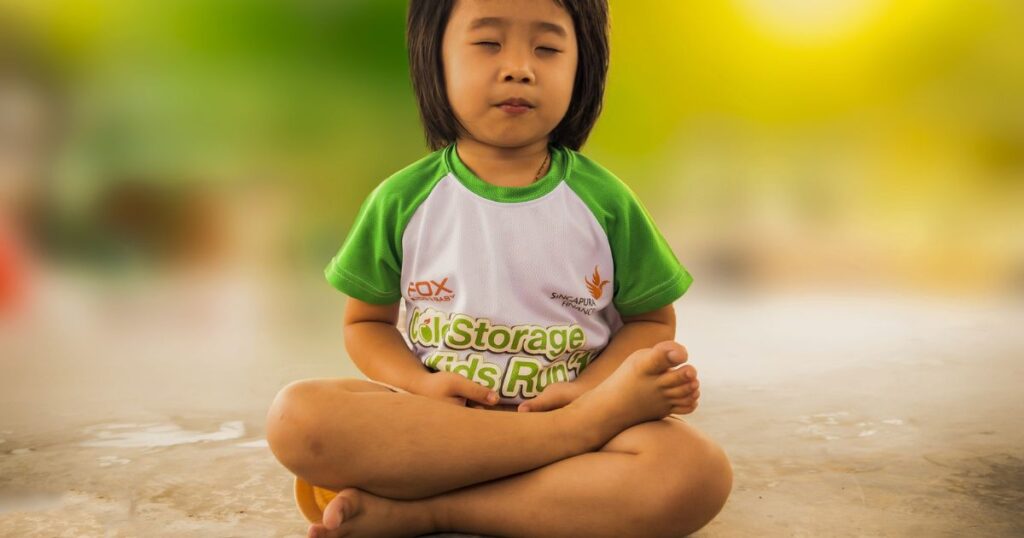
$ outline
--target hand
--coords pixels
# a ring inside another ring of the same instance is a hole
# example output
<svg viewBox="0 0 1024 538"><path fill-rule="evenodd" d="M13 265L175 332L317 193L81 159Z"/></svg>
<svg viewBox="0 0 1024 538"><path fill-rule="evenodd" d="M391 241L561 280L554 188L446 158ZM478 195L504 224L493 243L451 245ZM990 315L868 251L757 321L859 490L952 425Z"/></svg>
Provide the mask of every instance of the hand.
<svg viewBox="0 0 1024 538"><path fill-rule="evenodd" d="M586 392L588 388L571 380L570 382L559 382L551 384L545 387L539 395L520 404L517 411L522 412L529 412L548 411L560 408L568 404Z"/></svg>
<svg viewBox="0 0 1024 538"><path fill-rule="evenodd" d="M466 406L467 399L489 406L498 403L498 396L496 392L459 374L445 371L439 371L419 377L412 388L412 392L460 406ZM494 399L488 399L492 394Z"/></svg>

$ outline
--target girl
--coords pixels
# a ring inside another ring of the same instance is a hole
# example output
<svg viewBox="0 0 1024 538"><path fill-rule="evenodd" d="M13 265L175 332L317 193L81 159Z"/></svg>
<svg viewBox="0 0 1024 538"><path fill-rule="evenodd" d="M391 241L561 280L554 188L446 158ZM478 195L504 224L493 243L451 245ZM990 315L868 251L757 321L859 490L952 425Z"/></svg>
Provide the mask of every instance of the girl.
<svg viewBox="0 0 1024 538"><path fill-rule="evenodd" d="M383 180L366 199L345 242L324 272L329 283L349 296L344 314L345 345L354 363L373 381L354 379L305 379L282 388L268 412L267 439L276 458L296 476L296 500L311 524L309 536L413 536L447 530L505 536L677 536L698 530L720 511L732 487L731 467L723 450L676 415L695 410L699 384L684 347L674 341L675 319L672 304L692 282L631 190L608 170L579 153L600 111L608 57L606 0L411 0L407 34L413 84L432 153Z"/></svg>

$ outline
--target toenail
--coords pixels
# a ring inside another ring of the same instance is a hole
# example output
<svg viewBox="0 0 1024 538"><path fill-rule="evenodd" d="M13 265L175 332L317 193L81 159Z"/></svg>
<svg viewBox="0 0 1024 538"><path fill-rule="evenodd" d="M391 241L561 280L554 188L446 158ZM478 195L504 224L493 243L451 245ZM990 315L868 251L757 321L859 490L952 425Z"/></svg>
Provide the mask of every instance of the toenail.
<svg viewBox="0 0 1024 538"><path fill-rule="evenodd" d="M680 353L675 350L671 350L673 351L668 352L668 357L674 362L678 363L682 361L682 357Z"/></svg>

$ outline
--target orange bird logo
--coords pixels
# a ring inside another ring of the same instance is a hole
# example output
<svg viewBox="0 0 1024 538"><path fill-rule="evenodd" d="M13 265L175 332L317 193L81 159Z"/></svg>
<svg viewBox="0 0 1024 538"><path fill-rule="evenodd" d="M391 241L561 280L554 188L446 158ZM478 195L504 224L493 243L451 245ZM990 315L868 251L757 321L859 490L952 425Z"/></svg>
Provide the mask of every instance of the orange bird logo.
<svg viewBox="0 0 1024 538"><path fill-rule="evenodd" d="M609 280L602 280L597 266L596 265L592 277L592 281L584 279L591 296L595 299L599 299L602 295L603 291L603 286L607 284Z"/></svg>

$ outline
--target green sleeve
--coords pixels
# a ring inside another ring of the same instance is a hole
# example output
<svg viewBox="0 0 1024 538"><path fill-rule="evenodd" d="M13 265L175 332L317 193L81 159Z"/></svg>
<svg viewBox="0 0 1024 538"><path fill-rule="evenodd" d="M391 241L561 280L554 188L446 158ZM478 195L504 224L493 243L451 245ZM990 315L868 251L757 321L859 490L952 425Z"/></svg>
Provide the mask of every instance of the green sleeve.
<svg viewBox="0 0 1024 538"><path fill-rule="evenodd" d="M401 299L400 283L402 262L401 239L398 216L390 210L396 205L387 203L384 186L381 182L363 203L343 244L323 272L330 284L347 295L371 304L391 304Z"/></svg>
<svg viewBox="0 0 1024 538"><path fill-rule="evenodd" d="M655 224L645 207L627 187L624 195L625 203L620 206L621 214L614 217L609 230L609 237L614 259L614 286L613 303L621 315L633 315L655 310L673 302L685 293L692 282L692 277L679 261Z"/></svg>
<svg viewBox="0 0 1024 538"><path fill-rule="evenodd" d="M389 304L399 301L402 297L400 281L403 261L402 242L405 228L419 207L447 172L443 159L443 150L437 150L408 165L379 183L363 203L343 244L324 271L327 281L333 286L351 297L373 304Z"/></svg>
<svg viewBox="0 0 1024 538"><path fill-rule="evenodd" d="M681 265L645 208L631 189L619 178L595 161L575 151L570 151L571 170L566 180L571 188L587 206L606 234L614 261L613 304L620 314L626 316L649 312L670 304L686 292L693 280L688 271Z"/></svg>

